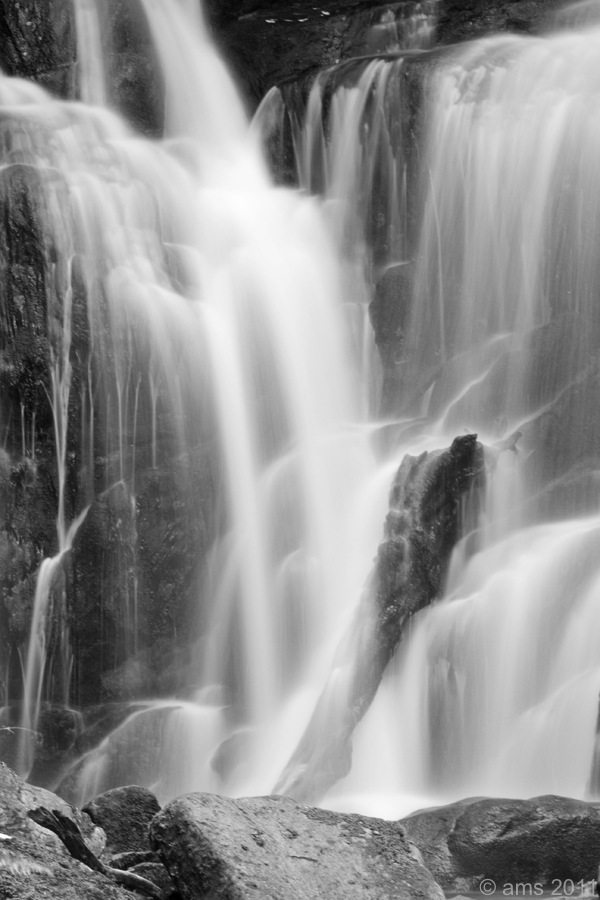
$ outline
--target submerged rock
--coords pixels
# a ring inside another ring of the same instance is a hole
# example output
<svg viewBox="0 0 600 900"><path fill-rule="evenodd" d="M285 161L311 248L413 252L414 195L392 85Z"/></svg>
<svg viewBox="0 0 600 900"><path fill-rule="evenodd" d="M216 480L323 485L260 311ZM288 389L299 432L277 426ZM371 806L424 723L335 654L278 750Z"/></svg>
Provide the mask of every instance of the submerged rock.
<svg viewBox="0 0 600 900"><path fill-rule="evenodd" d="M577 894L581 894L579 882L588 882L596 877L600 853L600 809L598 805L558 796L550 795L527 800L493 799L469 799L447 806L419 811L401 821L411 839L421 851L425 864L446 891L478 890L483 879L492 879L498 890L506 895L518 884L541 885L547 890L558 889L567 892L566 881L570 879L577 887Z"/></svg>
<svg viewBox="0 0 600 900"><path fill-rule="evenodd" d="M393 822L302 807L289 799L278 797L251 798L235 800L196 792L169 803L151 825L151 838L182 896L187 900L211 897L229 900L263 897L279 900L290 898L340 900L443 899L442 891L425 867L401 826Z"/></svg>

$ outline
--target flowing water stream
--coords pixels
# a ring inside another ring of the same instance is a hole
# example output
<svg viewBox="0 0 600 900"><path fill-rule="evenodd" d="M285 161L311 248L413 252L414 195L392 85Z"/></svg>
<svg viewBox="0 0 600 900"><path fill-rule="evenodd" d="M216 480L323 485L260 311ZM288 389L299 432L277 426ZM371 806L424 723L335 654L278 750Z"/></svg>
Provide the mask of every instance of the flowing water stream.
<svg viewBox="0 0 600 900"><path fill-rule="evenodd" d="M430 36L430 7L407 32L411 53L360 61L319 74L304 109L293 108L292 132L302 193L274 186L229 74L209 39L197 3L141 0L164 80L167 116L163 141L140 138L107 105L99 8L88 0L77 0L81 103L60 102L33 85L0 75L2 114L15 120L11 158L42 173L50 200L44 225L69 264L59 278L64 311L52 379L58 486L58 553L40 565L30 642L25 657L20 767L30 771L46 666L45 621L58 571L89 511L84 503L67 522L62 501L69 393L70 305L74 281L86 297L93 356L82 415L87 453L103 445L105 492L120 490L124 509L134 511L143 473L175 460L180 501L195 522L199 467L216 434L223 475L214 537L192 621L199 635L192 658L180 661L183 690L161 699L142 698L118 727L73 768L69 789L79 800L119 783L146 783L164 800L187 790L212 790L232 794L269 792L300 739L367 578L382 532L389 487L403 454L444 447L465 430L490 443L521 431L518 452L503 454L490 484L477 553L458 546L444 599L417 616L356 736L353 771L323 802L331 807L393 816L441 799L481 793L529 796L547 791L583 797L590 788L600 679L599 480L598 361L600 266L600 33L591 3L558 21L557 32L541 38L498 37L448 50L433 61L417 47ZM138 652L143 601L133 579L123 605L125 656ZM384 361L384 399L368 309L373 296L391 318L394 339L380 348ZM415 113L410 75L421 62L428 104ZM274 122L290 100L273 93L258 118ZM60 638L68 697L70 638L67 630Z"/></svg>

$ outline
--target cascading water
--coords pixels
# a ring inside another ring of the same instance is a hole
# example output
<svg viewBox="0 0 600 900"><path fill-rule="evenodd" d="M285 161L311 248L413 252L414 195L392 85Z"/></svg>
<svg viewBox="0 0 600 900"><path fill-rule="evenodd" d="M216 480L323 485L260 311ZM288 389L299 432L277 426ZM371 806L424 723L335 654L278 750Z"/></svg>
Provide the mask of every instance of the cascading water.
<svg viewBox="0 0 600 900"><path fill-rule="evenodd" d="M351 595L357 594L370 566L370 546L351 528L374 466L355 400L357 380L347 357L339 267L315 202L272 187L251 129L225 68L207 38L197 5L144 0L143 6L160 61L166 89L167 135L162 143L143 141L103 105L100 20L90 3L77 4L82 51L93 57L81 68L83 104L68 104L5 77L5 115L19 117L18 146L10 149L42 177L45 191L57 183L63 202L59 215L44 217L43 227L53 240L68 245L77 297L87 316L90 340L79 360L85 506L75 509L73 522L92 530L103 525L107 511L118 535L113 558L101 557L101 610L118 625L116 640L108 629L98 665L101 691L114 690L115 678L133 679L146 658L141 648L150 628L143 596L153 585L138 583L139 559L147 552L141 494L156 482L156 516L165 500L159 492L163 471L169 471L176 502L200 541L192 551L201 559L209 527L217 537L196 585L197 611L189 614L188 661L170 657L178 682L178 697L147 701L141 692L120 726L74 770L69 785L79 797L127 779L152 784L162 798L195 788L268 790L302 728L299 706L307 717ZM66 702L53 688L55 659L44 653L47 599L37 601L24 676L22 772L30 771L35 754L35 730L41 704ZM38 594L48 597L50 567L70 572L74 528L67 532L59 503L59 550L38 572ZM66 444L69 370L57 369L56 457L60 465ZM222 489L206 461L219 455L224 472ZM206 523L206 485L214 491L214 524ZM65 696L78 698L76 672ZM59 640L67 655L71 638L66 632ZM68 328L62 346L69 361ZM70 294L60 296L67 316ZM282 730L282 717L295 724Z"/></svg>
<svg viewBox="0 0 600 900"><path fill-rule="evenodd" d="M82 104L66 104L23 82L0 76L0 101L12 133L1 163L23 168L43 186L42 224L52 250L47 292L52 328L50 391L58 489L56 550L39 567L30 640L23 650L20 767L26 774L34 763L36 726L43 703L79 702L85 680L72 662L73 628L49 635L49 611L82 575L77 549L108 520L112 543L98 564L100 614L89 608L103 635L98 670L99 694L126 683L116 728L76 764L63 786L77 801L121 782L145 783L165 799L192 789L237 793L269 792L302 735L370 569L386 511L386 494L402 455L445 446L462 430L476 430L488 444L521 431L517 454L500 454L476 550L462 543L453 559L445 599L417 616L356 736L353 772L324 799L326 805L393 816L441 798L484 792L525 796L550 790L582 797L590 782L600 675L593 625L598 614L598 486L600 426L596 421L598 291L600 33L589 5L561 21L578 30L536 39L502 37L448 50L443 57L397 53L397 12L377 22L371 49L394 58L354 60L317 77L303 115L292 105L292 129L301 180L323 203L272 186L236 92L205 31L196 3L141 0L166 85L166 139L143 141L106 107L99 10L89 0L77 0ZM161 674L153 632L167 594L159 572L191 553L199 562L176 590L194 602ZM77 490L67 476L74 398L83 436ZM411 48L430 38L432 5L416 5L419 28L403 27ZM369 302L384 369L384 400L380 404L368 312ZM157 535L147 520L170 503L178 518ZM385 422L367 424L368 407L386 411ZM139 671L160 686L153 700ZM430 106L419 105L424 78ZM90 340L79 337L84 316Z"/></svg>
<svg viewBox="0 0 600 900"><path fill-rule="evenodd" d="M296 141L300 179L314 188L314 159L326 159L318 188L334 202L340 193L340 166L326 167L337 146L360 147L366 159L343 189L344 207L359 221L372 260L384 251L371 270L375 323L384 304L379 343L385 352L390 327L397 329L387 375L399 421L388 429L394 454L419 449L433 438L440 446L464 429L475 430L489 443L520 431L518 455L502 460L490 492L480 551L473 557L456 555L444 601L418 616L374 703L357 732L352 773L328 796L328 804L395 815L414 805L480 793L525 796L549 791L583 797L590 788L600 680L600 654L593 636L599 598L595 562L599 535L597 474L598 292L600 285L596 250L599 236L598 121L600 43L595 4L562 14L558 23L576 29L536 39L503 36L452 49L435 64L401 55L390 61L358 61L323 73L314 83ZM408 104L417 66L422 66L431 103L416 126L424 131L425 154L415 167L413 143L402 139L402 126L416 122ZM371 248L369 227L374 218L380 230ZM287 96L289 115L298 118L292 97ZM395 307L388 301L391 277Z"/></svg>

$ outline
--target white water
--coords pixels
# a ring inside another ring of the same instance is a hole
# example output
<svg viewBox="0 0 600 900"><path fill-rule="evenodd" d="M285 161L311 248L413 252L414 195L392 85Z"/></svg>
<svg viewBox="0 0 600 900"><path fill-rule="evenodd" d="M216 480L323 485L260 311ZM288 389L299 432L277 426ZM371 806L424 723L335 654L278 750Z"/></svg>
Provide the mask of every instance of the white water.
<svg viewBox="0 0 600 900"><path fill-rule="evenodd" d="M600 602L596 564L600 519L573 519L574 511L598 509L595 478L572 450L595 410L584 382L597 331L593 311L597 287L600 32L535 39L500 38L468 46L435 73L419 237L407 225L410 186L400 124L386 121L390 96L401 98L400 63L367 62L355 86L334 92L330 142L324 144L318 84L311 95L306 130L295 134L307 185L325 193L324 217L315 201L272 187L235 90L192 5L143 0L166 82L168 121L165 142L143 142L103 104L100 38L94 13L79 33L91 56L81 97L99 107L59 103L37 89L0 77L2 105L18 121L26 161L59 173L70 200L60 217L46 223L80 254L97 359L106 361L103 391L89 392L89 453L100 410L106 428L107 488L123 481L133 506L143 458L157 464L157 421L171 415L170 454L183 461L183 494L192 480L184 462L204 438L203 421L215 415L227 477L227 527L212 550L203 638L186 699L148 701L83 761L78 784L84 797L123 781L147 783L164 799L189 789L254 794L270 790L305 728L371 564L385 517L387 490L402 454L441 447L466 427L490 441L523 429L520 455L502 459L490 494L482 550L471 558L459 547L445 601L420 615L356 736L354 771L324 802L335 807L393 816L441 799L482 792L528 796L550 791L583 797L589 779L600 682L600 654L594 639ZM391 456L376 465L370 451L364 389L373 359L366 309L373 283L393 266L410 266L412 302L404 323L406 355L399 407L404 407ZM27 666L24 709L39 708L43 691L43 624L50 560L40 569L37 605ZM547 419L564 396L572 415L561 444ZM556 344L542 343L552 312L569 319ZM228 738L232 757L218 775L210 760ZM122 613L131 623L131 653L136 650L137 596ZM59 513L60 554L70 546L63 513ZM360 145L356 135L374 108L368 139ZM57 428L57 459L61 459L65 433ZM386 203L372 208L376 190Z"/></svg>
<svg viewBox="0 0 600 900"><path fill-rule="evenodd" d="M144 6L163 71L168 115L165 141L154 143L140 139L106 107L57 102L38 89L23 89L25 105L14 105L12 81L2 77L6 114L17 118L24 159L61 186L64 203L61 218L43 223L51 234L71 235L86 294L93 345L84 415L91 476L95 453L105 458L106 497L119 484L135 510L135 487L149 462L168 454L180 463L182 502L193 503L192 466L212 421L218 429L226 484L226 529L212 551L201 616L205 631L188 677L194 690L185 701L150 701L144 714L136 714L85 761L78 780L84 793L120 781L122 754L135 761L129 780L150 780L163 799L185 789L269 790L293 745L311 711L311 700L327 670L337 634L369 570L372 549L352 527L373 469L368 430L360 420L355 377L346 347L340 269L316 202L273 188L239 98L192 5L145 1ZM33 732L41 701L51 699L44 635L50 568L57 569L72 544L62 541L56 558L40 569L32 637L27 652L24 714ZM240 765L219 781L207 765L223 741L238 732L248 736ZM136 653L139 597L126 595L121 613L129 646L111 648L118 659ZM57 382L57 458L64 463L68 372L63 368ZM100 61L84 67L84 98L99 104L103 98ZM80 29L86 54L98 54L101 41L88 3ZM157 421L168 421L172 430L158 447ZM156 750L144 769L149 727ZM30 737L21 768L31 767L33 744ZM58 514L60 535L64 535L62 505ZM210 720L210 737L197 742ZM114 603L108 582L105 603Z"/></svg>
<svg viewBox="0 0 600 900"><path fill-rule="evenodd" d="M487 442L522 430L517 458L503 461L488 500L482 550L471 559L457 552L445 600L418 616L371 709L357 730L353 771L327 798L328 805L396 816L422 805L478 794L529 796L550 791L583 798L589 789L600 685L600 649L594 635L600 610L597 434L585 434L597 417L595 361L598 343L598 240L600 236L600 31L595 23L598 4L580 5L558 19L574 30L535 40L506 36L457 47L430 77L427 152L412 188L423 211L418 230L402 221L408 194L399 188L398 172L406 171L400 114L389 111L405 61L370 61L333 92L326 123L334 137L324 144L320 102L335 71L322 74L313 87L298 149L302 181L319 188L342 212L337 223L357 222L369 241L369 204L377 204L373 159L385 171L377 179L394 186L395 206L383 191L386 258L370 272L374 284L389 267L409 266L410 295L402 321L403 362L396 408L404 410L403 423L396 428L395 453L420 445L419 433L440 444L463 429L476 430ZM343 146L361 147L365 161L346 154L346 167L331 164ZM571 519L573 513L593 513L591 518ZM383 98L370 109L370 96Z"/></svg>

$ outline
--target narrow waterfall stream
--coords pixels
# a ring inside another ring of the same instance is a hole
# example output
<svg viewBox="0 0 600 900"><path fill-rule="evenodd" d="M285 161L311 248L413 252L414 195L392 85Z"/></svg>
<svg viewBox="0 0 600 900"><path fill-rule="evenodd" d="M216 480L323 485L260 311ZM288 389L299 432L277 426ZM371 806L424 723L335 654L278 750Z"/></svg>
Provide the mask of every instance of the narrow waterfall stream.
<svg viewBox="0 0 600 900"><path fill-rule="evenodd" d="M234 795L269 793L301 739L369 576L387 512L389 488L403 456L447 447L457 435L475 432L488 446L521 432L515 449L499 455L476 539L459 542L443 599L414 616L372 706L356 730L352 771L322 801L331 808L397 817L418 807L476 794L523 796L552 792L583 798L590 792L600 684L600 569L600 418L597 412L600 323L600 31L592 4L561 16L543 38L499 37L429 52L436 4L426 2L403 27L403 46L391 45L388 25L373 32L372 56L345 62L316 76L306 99L294 85L269 94L252 126L193 0L140 0L165 89L166 131L161 141L142 138L109 106L101 3L75 0L81 102L58 101L39 87L0 74L0 167L36 190L47 258L47 290L54 372L51 385L57 506L55 553L39 560L29 640L21 646L19 772L35 772L36 728L46 704L107 706L91 720L98 733L60 775L60 790L78 803L114 785L134 782L152 787L161 801L194 789ZM287 118L301 191L275 186L263 157L259 130ZM68 593L79 583L97 586L99 607L72 613ZM108 522L109 551L83 566L76 559ZM88 629L101 632L99 657L78 655ZM82 444L76 452L68 410L75 402ZM50 626L62 607L76 626ZM175 594L183 611L177 623L167 608ZM76 457L77 484L65 473ZM85 665L97 672L91 690Z"/></svg>

